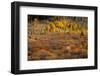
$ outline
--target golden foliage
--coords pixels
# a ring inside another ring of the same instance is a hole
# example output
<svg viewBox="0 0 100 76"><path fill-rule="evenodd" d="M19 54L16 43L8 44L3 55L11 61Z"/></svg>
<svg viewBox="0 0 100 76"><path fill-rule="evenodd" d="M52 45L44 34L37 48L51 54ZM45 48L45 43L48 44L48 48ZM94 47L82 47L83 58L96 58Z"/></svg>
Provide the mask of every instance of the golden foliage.
<svg viewBox="0 0 100 76"><path fill-rule="evenodd" d="M31 27L29 27L29 33L30 31L32 35L33 33L40 34L53 33L59 33L60 32L74 34L87 35L87 25L83 25L71 20L69 20L63 19L63 16L60 20L60 17L54 17L54 20L52 21L48 21L47 19L47 22L44 27L39 25L43 24L37 19L35 19L31 25L33 26Z"/></svg>
<svg viewBox="0 0 100 76"><path fill-rule="evenodd" d="M61 20L60 17L54 17L54 20L48 21L50 20L45 20L44 23L41 21L37 19L36 19L30 24L28 24L28 60L42 60L59 59L68 59L83 58L87 58L88 51L87 48L88 50L87 37L87 25L84 25L80 24L77 22L71 20L67 20L62 18Z"/></svg>
<svg viewBox="0 0 100 76"><path fill-rule="evenodd" d="M81 25L74 22L72 22L64 20L59 20L61 21L56 20L55 21L49 22L44 31L46 32L44 33L53 32L62 32L67 33L80 34L86 35L87 33L87 28L83 27L86 25Z"/></svg>

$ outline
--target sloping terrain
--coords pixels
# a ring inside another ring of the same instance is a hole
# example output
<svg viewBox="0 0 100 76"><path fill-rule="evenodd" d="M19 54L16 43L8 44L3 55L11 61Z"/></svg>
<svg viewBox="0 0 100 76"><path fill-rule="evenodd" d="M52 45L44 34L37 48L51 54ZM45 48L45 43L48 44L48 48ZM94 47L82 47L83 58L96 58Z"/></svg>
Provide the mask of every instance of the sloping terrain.
<svg viewBox="0 0 100 76"><path fill-rule="evenodd" d="M67 59L82 58L87 58L87 37L83 36L82 37L79 35L61 34L63 33L59 34L56 34L52 33L54 34L42 35L34 35L34 37L33 38L28 40L29 47L28 48L28 60L44 60L48 59L46 60L51 59Z"/></svg>
<svg viewBox="0 0 100 76"><path fill-rule="evenodd" d="M88 50L87 46L88 48L87 41L88 43L87 34L87 27L86 23L82 22L85 24L81 24L71 20L67 20L61 19L63 20L56 20L58 19L51 21L45 20L43 21L36 19L30 24L28 24L28 59L29 61L34 60L46 60L63 59L72 59L87 58L88 56Z"/></svg>

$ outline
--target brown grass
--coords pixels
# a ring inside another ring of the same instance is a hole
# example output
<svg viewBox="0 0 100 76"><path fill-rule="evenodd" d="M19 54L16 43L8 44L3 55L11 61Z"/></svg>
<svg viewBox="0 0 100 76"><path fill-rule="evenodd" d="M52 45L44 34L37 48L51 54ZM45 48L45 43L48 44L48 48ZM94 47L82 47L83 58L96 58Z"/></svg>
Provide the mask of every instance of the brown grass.
<svg viewBox="0 0 100 76"><path fill-rule="evenodd" d="M88 53L87 46L88 48L87 41L88 41L87 38L87 29L86 25L81 25L71 21L64 21L66 20L59 21L55 20L55 21L43 23L37 20L35 21L34 21L30 24L28 24L29 28L28 26L28 59L29 61L34 60L46 60L63 59L73 59L86 58L88 57ZM60 29L62 30L59 30Z"/></svg>

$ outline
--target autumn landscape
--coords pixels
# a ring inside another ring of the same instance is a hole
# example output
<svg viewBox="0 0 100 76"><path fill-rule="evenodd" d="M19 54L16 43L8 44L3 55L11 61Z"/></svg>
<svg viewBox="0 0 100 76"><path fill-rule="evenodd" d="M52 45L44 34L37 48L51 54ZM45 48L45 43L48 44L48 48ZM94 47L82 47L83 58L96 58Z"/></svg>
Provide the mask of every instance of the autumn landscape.
<svg viewBox="0 0 100 76"><path fill-rule="evenodd" d="M86 17L63 16L54 16L38 15L28 15L28 33L28 61L41 60L49 60L66 59L78 59L83 58L81 59L88 58L88 27L88 18Z"/></svg>

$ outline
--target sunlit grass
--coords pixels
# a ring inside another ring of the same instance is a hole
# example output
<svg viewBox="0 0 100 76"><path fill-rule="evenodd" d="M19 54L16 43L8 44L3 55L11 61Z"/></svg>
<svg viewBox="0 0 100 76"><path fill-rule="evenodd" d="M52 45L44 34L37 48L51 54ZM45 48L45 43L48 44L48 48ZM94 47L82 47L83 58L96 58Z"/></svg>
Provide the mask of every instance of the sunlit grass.
<svg viewBox="0 0 100 76"><path fill-rule="evenodd" d="M42 60L59 59L65 59L86 58L88 57L88 52L87 33L88 35L87 31L88 31L87 23L82 24L77 22L78 21L77 17L76 20L66 19L62 17L51 17L54 19L52 20L51 21L47 19L43 21L38 19L38 18L33 19L35 20L31 20L31 23L28 23L28 60Z"/></svg>

